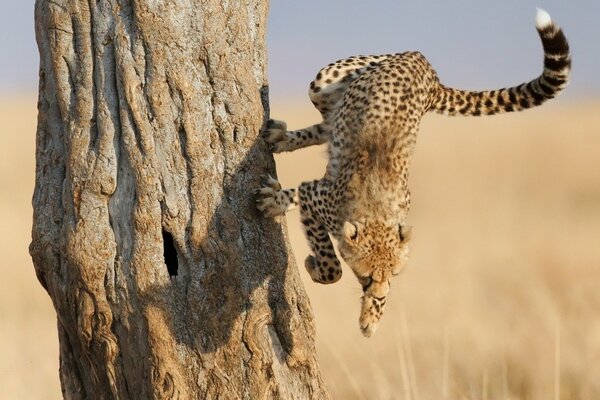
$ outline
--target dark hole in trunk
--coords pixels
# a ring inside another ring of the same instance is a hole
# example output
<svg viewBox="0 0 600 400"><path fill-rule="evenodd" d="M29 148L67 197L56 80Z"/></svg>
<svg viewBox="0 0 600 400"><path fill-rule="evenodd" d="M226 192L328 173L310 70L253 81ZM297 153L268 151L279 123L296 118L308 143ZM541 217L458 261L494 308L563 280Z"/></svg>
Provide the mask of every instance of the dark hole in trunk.
<svg viewBox="0 0 600 400"><path fill-rule="evenodd" d="M175 248L173 238L171 234L164 230L162 232L164 248L164 260L166 264L168 272L170 277L177 276L178 267L178 263L177 252Z"/></svg>

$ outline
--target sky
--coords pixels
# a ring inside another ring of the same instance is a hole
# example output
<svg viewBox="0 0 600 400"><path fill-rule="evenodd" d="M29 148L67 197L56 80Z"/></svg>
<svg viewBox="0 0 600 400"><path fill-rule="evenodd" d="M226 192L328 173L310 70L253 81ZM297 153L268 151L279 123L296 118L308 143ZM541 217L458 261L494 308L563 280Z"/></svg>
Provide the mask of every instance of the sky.
<svg viewBox="0 0 600 400"><path fill-rule="evenodd" d="M573 62L572 81L566 93L568 97L592 96L600 97L600 12L600 0L505 0L501 1L457 0L420 1L382 0L373 1L355 0L271 0L268 27L269 79L272 98L305 97L309 83L321 67L332 61L352 55L390 53L414 50L422 52L436 69L442 82L450 86L466 89L489 89L517 84L537 76L542 69L542 50L534 25L536 7L543 7L562 26L571 45ZM33 26L33 0L0 0L0 96L16 92L36 92L38 57Z"/></svg>

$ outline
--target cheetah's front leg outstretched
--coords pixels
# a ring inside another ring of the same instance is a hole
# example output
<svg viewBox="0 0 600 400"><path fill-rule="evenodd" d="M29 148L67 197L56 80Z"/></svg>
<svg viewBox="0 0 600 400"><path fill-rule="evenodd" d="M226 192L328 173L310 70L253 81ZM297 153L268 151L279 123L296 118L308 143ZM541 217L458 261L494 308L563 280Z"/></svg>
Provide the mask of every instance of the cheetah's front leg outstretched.
<svg viewBox="0 0 600 400"><path fill-rule="evenodd" d="M300 204L302 221L312 254L305 259L305 267L314 282L326 284L335 283L341 278L342 272L341 266L333 247L326 224L330 221L329 217L323 218L324 214L323 206L312 200L325 191L320 181L306 182L301 185L299 189L282 189L278 181L269 176L263 176L263 186L255 191L257 197L257 207L267 218L285 214L285 212L295 208L299 203L299 191L304 201Z"/></svg>
<svg viewBox="0 0 600 400"><path fill-rule="evenodd" d="M300 130L291 131L287 131L287 126L285 122L276 120L269 120L264 134L265 141L270 144L274 153L287 152L292 151L306 147L325 143L329 139L331 132L331 127L325 121Z"/></svg>

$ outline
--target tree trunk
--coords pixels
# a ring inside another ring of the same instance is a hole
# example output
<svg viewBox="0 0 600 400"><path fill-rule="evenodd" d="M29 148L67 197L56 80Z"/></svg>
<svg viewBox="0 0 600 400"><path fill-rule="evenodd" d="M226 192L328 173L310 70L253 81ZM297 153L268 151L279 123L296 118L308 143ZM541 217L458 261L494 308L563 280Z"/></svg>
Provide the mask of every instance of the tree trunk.
<svg viewBox="0 0 600 400"><path fill-rule="evenodd" d="M313 316L290 251L283 224L262 218L255 209L251 189L259 185L259 175L274 171L273 159L258 136L267 114L265 33L268 0L190 0L186 1L98 0L37 0L35 20L40 56L40 72L33 229L30 250L40 282L48 292L57 311L60 348L60 375L64 397L71 399L96 398L180 398L328 398L315 357Z"/></svg>

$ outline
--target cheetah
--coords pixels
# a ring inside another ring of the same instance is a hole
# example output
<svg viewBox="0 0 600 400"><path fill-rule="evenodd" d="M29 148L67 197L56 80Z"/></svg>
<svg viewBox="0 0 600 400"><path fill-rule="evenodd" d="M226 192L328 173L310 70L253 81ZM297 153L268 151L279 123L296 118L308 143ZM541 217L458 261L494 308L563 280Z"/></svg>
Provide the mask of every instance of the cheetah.
<svg viewBox="0 0 600 400"><path fill-rule="evenodd" d="M537 106L554 97L567 85L571 63L568 43L562 31L544 10L537 9L536 26L544 49L544 70L538 78L517 86L489 91L468 91L449 88L439 82L436 72L420 52L351 57L334 62L321 69L310 85L309 97L322 116L322 122L304 129L288 131L283 121L269 120L263 137L275 153L291 151L312 145L328 143L328 165L322 179L302 183L298 188L283 189L277 180L269 176L263 177L263 185L256 190L258 209L268 217L277 216L299 206L302 222L311 251L304 264L313 281L324 284L336 283L342 276L342 269L330 236L336 239L339 253L356 276L363 290L359 323L363 335L369 337L374 333L382 316L392 278L400 273L407 262L412 229L405 224L410 205L408 172L421 118L428 110L448 115L480 116L523 110Z"/></svg>

